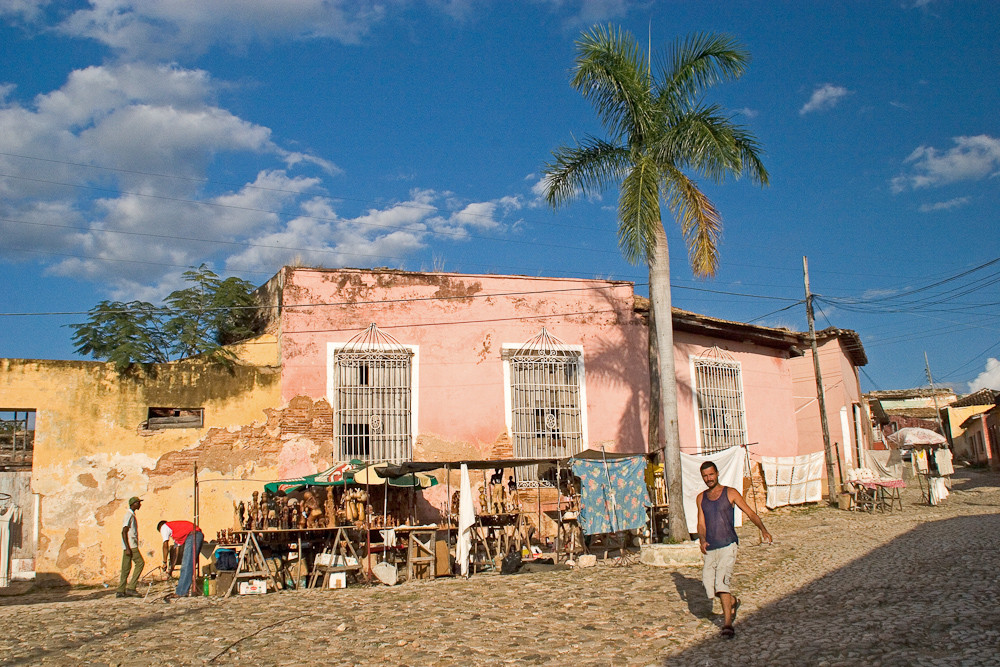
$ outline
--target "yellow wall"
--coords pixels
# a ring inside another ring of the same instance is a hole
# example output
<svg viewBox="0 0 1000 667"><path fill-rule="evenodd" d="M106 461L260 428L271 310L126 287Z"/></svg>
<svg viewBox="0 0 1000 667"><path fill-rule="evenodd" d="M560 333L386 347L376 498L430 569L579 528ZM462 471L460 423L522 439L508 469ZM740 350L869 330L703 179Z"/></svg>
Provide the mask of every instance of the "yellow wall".
<svg viewBox="0 0 1000 667"><path fill-rule="evenodd" d="M974 405L962 407L945 407L949 417L948 422L953 443L955 456L961 458L975 462L979 461L981 457L975 452L965 435L966 430L960 425L971 416L986 412L994 406L988 405Z"/></svg>
<svg viewBox="0 0 1000 667"><path fill-rule="evenodd" d="M35 568L39 580L64 580L75 584L117 581L121 552L121 523L129 496L137 495L145 499L138 516L141 547L149 572L160 563L160 542L154 526L161 519L191 519L193 503L193 465L197 460L200 478L235 480L261 477L276 479L289 456L304 466L316 455L316 447L300 442L282 443L279 427L268 426L272 413L281 408L280 379L274 337L261 337L243 355L266 365L238 365L231 370L191 360L155 366L150 373L119 377L111 364L99 362L0 359L0 407L36 410L32 490L41 497L40 533ZM221 528L232 527L232 502L248 497L261 484L245 481L236 483L206 482L201 491L201 524L208 540ZM148 407L205 408L203 428L144 430Z"/></svg>

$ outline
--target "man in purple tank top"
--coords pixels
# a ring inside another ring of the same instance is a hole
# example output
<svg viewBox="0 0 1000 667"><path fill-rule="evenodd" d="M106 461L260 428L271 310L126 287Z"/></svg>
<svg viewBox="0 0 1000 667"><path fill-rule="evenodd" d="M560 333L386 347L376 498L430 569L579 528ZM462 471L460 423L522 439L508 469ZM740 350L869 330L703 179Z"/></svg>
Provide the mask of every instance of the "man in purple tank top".
<svg viewBox="0 0 1000 667"><path fill-rule="evenodd" d="M742 510L761 532L762 540L771 543L772 537L757 514L747 505L742 496L736 489L718 484L718 468L712 461L705 461L699 469L707 488L697 496L698 518L697 526L701 551L704 555L703 580L708 598L719 597L722 604L724 619L722 636L728 638L734 637L733 620L740 601L731 593L730 582L736 558L738 539L734 527L735 517L734 506Z"/></svg>

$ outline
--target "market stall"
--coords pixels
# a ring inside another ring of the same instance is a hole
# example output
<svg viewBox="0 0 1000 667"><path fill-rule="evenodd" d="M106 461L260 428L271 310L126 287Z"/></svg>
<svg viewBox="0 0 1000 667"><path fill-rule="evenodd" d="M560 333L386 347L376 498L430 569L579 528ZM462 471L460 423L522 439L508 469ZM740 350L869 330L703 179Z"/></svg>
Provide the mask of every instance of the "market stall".
<svg viewBox="0 0 1000 667"><path fill-rule="evenodd" d="M937 505L949 496L949 477L954 473L952 453L948 447L946 438L940 434L928 429L913 427L906 427L888 436L888 440L899 448L911 450L911 463L921 489L922 499L930 505Z"/></svg>
<svg viewBox="0 0 1000 667"><path fill-rule="evenodd" d="M359 461L339 463L320 473L263 484L263 492L254 491L249 499L234 504L233 528L220 530L217 535L217 544L237 554L235 568L224 576L230 594L241 580L264 580L273 590L322 585L333 586L346 584L346 576L371 577L373 565L385 560L395 560L400 553L407 557L406 542L418 527L413 525L416 492L437 484L437 479L425 474L390 475L385 472L386 464L366 465Z"/></svg>

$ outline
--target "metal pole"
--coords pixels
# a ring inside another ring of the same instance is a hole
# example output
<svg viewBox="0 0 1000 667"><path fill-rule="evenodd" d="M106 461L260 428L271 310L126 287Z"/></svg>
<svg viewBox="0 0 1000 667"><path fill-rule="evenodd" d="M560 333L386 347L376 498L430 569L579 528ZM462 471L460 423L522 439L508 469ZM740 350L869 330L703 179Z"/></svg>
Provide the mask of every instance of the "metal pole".
<svg viewBox="0 0 1000 667"><path fill-rule="evenodd" d="M807 257L803 256L803 265L806 309L809 329L809 336L814 368L823 439L827 473L828 489L829 494L828 499L831 505L837 502L837 490L834 474L834 468L823 384L815 332L813 308L813 296L810 291Z"/></svg>
<svg viewBox="0 0 1000 667"><path fill-rule="evenodd" d="M197 462L193 463L194 477L193 499L194 509L193 523L196 528L199 526L200 510L199 504L200 500L199 495L199 487ZM193 559L193 570L192 574L191 587L188 592L189 595L196 595L196 583L200 577L200 554L198 550L194 548ZM197 546L197 541L194 530L187 538L193 540L192 546Z"/></svg>

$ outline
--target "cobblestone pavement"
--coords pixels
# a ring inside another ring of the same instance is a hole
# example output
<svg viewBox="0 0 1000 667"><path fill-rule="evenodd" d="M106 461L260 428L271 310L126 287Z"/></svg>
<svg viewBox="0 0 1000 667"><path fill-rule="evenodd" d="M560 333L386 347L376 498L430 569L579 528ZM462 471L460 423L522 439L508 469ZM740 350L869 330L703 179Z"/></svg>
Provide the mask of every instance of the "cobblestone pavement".
<svg viewBox="0 0 1000 667"><path fill-rule="evenodd" d="M938 507L919 506L916 488L904 492L904 511L885 515L856 514L823 507L786 508L764 516L776 544L760 547L752 524L741 529L742 544L733 586L742 600L735 640L718 638L719 616L711 614L697 568L664 569L638 565L504 576L485 574L471 578L413 582L394 587L354 587L344 590L316 590L227 599L195 598L163 603L166 584L155 586L148 600L118 599L105 590L44 591L0 599L0 664L492 665L513 664L566 665L986 665L1000 662L1000 475L960 469L950 498Z"/></svg>

